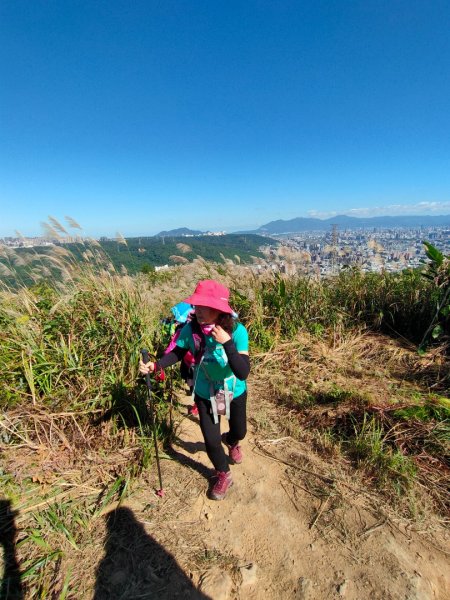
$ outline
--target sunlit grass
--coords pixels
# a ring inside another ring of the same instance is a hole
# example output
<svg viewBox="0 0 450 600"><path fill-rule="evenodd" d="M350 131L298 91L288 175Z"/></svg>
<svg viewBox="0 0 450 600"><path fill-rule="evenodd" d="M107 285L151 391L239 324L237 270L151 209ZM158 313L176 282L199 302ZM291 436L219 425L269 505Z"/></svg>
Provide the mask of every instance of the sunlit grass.
<svg viewBox="0 0 450 600"><path fill-rule="evenodd" d="M155 459L149 427L146 387L138 383L139 348L157 352L162 346L160 319L168 315L171 306L191 293L198 278L217 278L232 289L232 303L250 332L253 379L274 402L274 411L258 406L252 415L256 433L273 434L276 415L280 409L288 434L299 438L306 429L314 434L315 447L334 459L344 458L382 490L393 490L397 496L409 494L416 484L426 487L439 512L445 508L445 468L449 436L449 366L444 347L437 347L424 357L417 356L413 342L420 340L435 310L437 290L417 272L368 275L350 270L333 279L291 278L270 274L260 276L226 258L220 266L198 259L170 270L131 277L115 269L96 241L79 242L80 254L76 257L62 246L19 253L0 247L0 362L2 366L0 396L0 450L2 454L0 484L6 497L13 503L21 536L17 548L22 561L23 579L29 598L82 597L82 576L66 560L70 554L82 560L83 551L91 542L96 522L111 507L125 499L144 470L155 472ZM169 443L172 435L166 389L162 384L155 386L158 444ZM47 231L56 237L66 235L66 228L52 218ZM393 342L377 332L387 332L402 342ZM118 243L126 248L126 241L118 234Z"/></svg>

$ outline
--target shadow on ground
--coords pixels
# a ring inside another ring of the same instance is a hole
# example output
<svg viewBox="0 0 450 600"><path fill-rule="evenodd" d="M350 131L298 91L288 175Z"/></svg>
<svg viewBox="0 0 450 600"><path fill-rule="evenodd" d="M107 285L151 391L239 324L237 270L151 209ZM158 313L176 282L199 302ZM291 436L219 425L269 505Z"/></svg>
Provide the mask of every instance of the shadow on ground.
<svg viewBox="0 0 450 600"><path fill-rule="evenodd" d="M193 442L189 441L185 441L178 437L177 437L174 443L184 449L188 453L193 455L199 452L206 452L206 448L204 442L198 442L200 441Z"/></svg>
<svg viewBox="0 0 450 600"><path fill-rule="evenodd" d="M4 571L0 591L0 600L22 600L24 596L21 578L21 574L16 555L16 536L17 532L14 519L15 514L12 509L10 500L0 499L0 545L3 549L3 555Z"/></svg>
<svg viewBox="0 0 450 600"><path fill-rule="evenodd" d="M98 425L103 422L119 417L118 422L119 426L136 427L142 424L147 424L149 421L149 414L146 402L146 389L142 384L133 388L129 388L121 382L115 384L110 388L111 403L111 407L104 413L94 421L94 425Z"/></svg>
<svg viewBox="0 0 450 600"><path fill-rule="evenodd" d="M199 592L177 563L173 556L168 552L148 534L129 508L121 507L106 514L107 532L104 548L105 554L97 569L95 591L93 600L110 600L115 598L123 600L142 598L164 600L179 599L210 600L210 597Z"/></svg>
<svg viewBox="0 0 450 600"><path fill-rule="evenodd" d="M167 455L181 464L197 472L208 481L214 474L214 470L208 467L188 456L180 452L173 446L168 446L166 450ZM184 442L178 438L176 444L190 453L194 454L197 452L193 452L193 445L189 442Z"/></svg>

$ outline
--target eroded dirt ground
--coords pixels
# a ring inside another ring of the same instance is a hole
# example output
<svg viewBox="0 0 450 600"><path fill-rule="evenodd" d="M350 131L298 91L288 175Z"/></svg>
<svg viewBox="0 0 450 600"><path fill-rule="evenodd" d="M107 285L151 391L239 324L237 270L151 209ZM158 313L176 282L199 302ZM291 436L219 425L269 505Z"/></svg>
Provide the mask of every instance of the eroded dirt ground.
<svg viewBox="0 0 450 600"><path fill-rule="evenodd" d="M258 432L250 423L248 436L243 443L244 463L231 466L235 484L223 502L214 502L207 497L211 468L203 446L197 419L181 418L177 439L170 460L162 460L165 496L159 499L154 492L158 485L154 467L123 506L107 517L108 537L95 572L95 599L111 598L194 598L266 600L297 599L323 600L333 598L395 600L443 600L450 597L449 545L444 530L437 521L417 524L400 517L378 496L313 454L306 446L287 437ZM182 402L189 405L187 396Z"/></svg>

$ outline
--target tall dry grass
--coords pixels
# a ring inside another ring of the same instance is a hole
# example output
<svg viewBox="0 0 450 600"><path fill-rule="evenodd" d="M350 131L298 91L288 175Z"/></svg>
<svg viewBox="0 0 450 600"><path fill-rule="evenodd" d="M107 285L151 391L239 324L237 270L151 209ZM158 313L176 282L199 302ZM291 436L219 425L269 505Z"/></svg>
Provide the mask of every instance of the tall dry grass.
<svg viewBox="0 0 450 600"><path fill-rule="evenodd" d="M137 384L138 350L144 346L153 352L159 345L159 324L172 305L191 294L198 279L217 278L232 289L232 303L248 328L252 344L253 369L264 391L289 412L284 425L294 434L294 424L318 432L322 450L342 452L373 478L373 473L383 473L382 485L391 480L401 493L408 492L410 483L428 485L435 480L436 502L441 498L442 478L429 468L433 461L441 467L446 445L446 405L434 397L445 397L449 380L447 359L443 353L419 359L410 348L404 353L396 341L391 352L382 350L387 338L372 338L361 330L386 331L413 341L419 339L433 309L436 291L417 273L369 275L349 271L332 280L290 278L277 275L255 276L250 269L227 260L225 265L212 265L199 258L168 271L133 277L117 272L96 242L80 242L76 258L62 246L19 253L1 247L0 332L0 409L0 448L1 454L0 485L17 512L17 520L22 536L20 550L27 598L45 598L67 589L66 576L55 580L65 553L74 552L81 557L100 515L129 492L136 476L146 469L155 476L153 451L148 435L145 386ZM162 446L171 434L166 401L169 390L162 384L155 389L159 439ZM49 234L63 236L66 229L51 220ZM68 597L78 597L76 585ZM398 386L395 395L387 383Z"/></svg>

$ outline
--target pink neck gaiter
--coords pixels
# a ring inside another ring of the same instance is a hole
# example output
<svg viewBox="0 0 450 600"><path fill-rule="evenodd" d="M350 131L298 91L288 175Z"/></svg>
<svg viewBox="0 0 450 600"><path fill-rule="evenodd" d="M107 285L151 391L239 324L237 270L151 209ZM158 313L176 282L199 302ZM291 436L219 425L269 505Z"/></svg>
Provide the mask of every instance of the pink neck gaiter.
<svg viewBox="0 0 450 600"><path fill-rule="evenodd" d="M200 327L204 335L210 335L212 331L215 326L215 324L201 324Z"/></svg>

